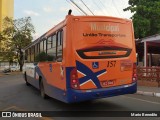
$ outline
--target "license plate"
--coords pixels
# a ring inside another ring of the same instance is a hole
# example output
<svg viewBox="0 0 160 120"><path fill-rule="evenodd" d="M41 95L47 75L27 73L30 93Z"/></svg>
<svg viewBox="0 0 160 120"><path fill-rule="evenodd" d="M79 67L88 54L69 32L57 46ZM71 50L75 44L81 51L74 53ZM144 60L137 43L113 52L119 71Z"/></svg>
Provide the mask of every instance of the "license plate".
<svg viewBox="0 0 160 120"><path fill-rule="evenodd" d="M114 80L110 80L102 82L103 87L104 86L107 86L114 85L115 80L114 82Z"/></svg>
<svg viewBox="0 0 160 120"><path fill-rule="evenodd" d="M114 84L114 80L109 80L108 83L108 85L113 85Z"/></svg>

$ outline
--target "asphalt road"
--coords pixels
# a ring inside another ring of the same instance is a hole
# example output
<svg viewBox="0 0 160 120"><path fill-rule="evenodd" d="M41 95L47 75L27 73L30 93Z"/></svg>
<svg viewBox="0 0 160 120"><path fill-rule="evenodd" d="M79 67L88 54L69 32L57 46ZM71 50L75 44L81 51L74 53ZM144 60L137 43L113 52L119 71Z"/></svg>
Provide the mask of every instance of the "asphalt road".
<svg viewBox="0 0 160 120"><path fill-rule="evenodd" d="M52 111L75 111L79 110L84 111L84 110L91 111L160 111L160 98L152 97L148 96L134 95L125 95L114 97L95 100L84 102L83 103L69 104L64 103L51 98L47 99L42 99L38 90L31 86L26 86L24 81L22 75L7 75L9 76L0 77L0 111ZM82 118L84 119L91 120L100 120L102 119L107 120L105 119L107 118L100 117L101 118L96 117L92 118L91 117L89 118ZM73 119L73 120L76 118L67 117L61 118L63 117L57 117L51 119L56 119L54 120L64 119L69 120ZM148 118L144 117L142 118L137 118L138 120L142 119L146 120L150 120L154 118ZM154 120L160 120L160 118L155 117ZM75 120L83 119L80 117L79 117ZM51 118L49 118L42 118L47 120ZM125 118L120 118L123 119L127 119ZM111 119L112 118L108 118L107 119Z"/></svg>

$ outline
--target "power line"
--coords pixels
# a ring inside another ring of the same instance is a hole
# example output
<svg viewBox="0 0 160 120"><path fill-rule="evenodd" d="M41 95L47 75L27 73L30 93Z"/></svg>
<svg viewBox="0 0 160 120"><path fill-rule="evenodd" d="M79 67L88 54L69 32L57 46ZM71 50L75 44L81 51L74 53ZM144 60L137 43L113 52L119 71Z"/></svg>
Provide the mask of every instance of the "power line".
<svg viewBox="0 0 160 120"><path fill-rule="evenodd" d="M103 4L101 0L99 0L99 1L104 8L106 12L106 7L104 4ZM109 14L108 13L108 12L105 13Z"/></svg>
<svg viewBox="0 0 160 120"><path fill-rule="evenodd" d="M99 1L104 8L105 8L105 7L101 0L99 0Z"/></svg>
<svg viewBox="0 0 160 120"><path fill-rule="evenodd" d="M114 15L118 15L114 8L115 7L111 7L113 8L113 12L116 14ZM111 5L109 6L113 6L113 1L111 0Z"/></svg>
<svg viewBox="0 0 160 120"><path fill-rule="evenodd" d="M101 4L105 9L111 7L112 5L110 4L114 4L111 2L114 2L110 0L110 3L107 5L110 7L106 7L101 0L98 1L101 3ZM117 15L117 12L113 9L112 13L113 12L115 12L113 13ZM109 15L113 15L111 14L109 14ZM108 11L107 13L108 15Z"/></svg>
<svg viewBox="0 0 160 120"><path fill-rule="evenodd" d="M101 10L104 15L106 15L106 13L104 13L104 12L98 4L93 0L93 2L97 7L100 11Z"/></svg>
<svg viewBox="0 0 160 120"><path fill-rule="evenodd" d="M94 14L89 7L85 4L83 0L80 1L85 5L85 6L92 14L93 16Z"/></svg>
<svg viewBox="0 0 160 120"><path fill-rule="evenodd" d="M79 6L72 0L70 0L75 6L87 16L88 14Z"/></svg>
<svg viewBox="0 0 160 120"><path fill-rule="evenodd" d="M81 14L83 14L80 10L67 0L66 1L73 7Z"/></svg>
<svg viewBox="0 0 160 120"><path fill-rule="evenodd" d="M122 17L122 16L118 9L117 8L116 4L115 4L114 0L112 0L112 2L116 9L119 15Z"/></svg>

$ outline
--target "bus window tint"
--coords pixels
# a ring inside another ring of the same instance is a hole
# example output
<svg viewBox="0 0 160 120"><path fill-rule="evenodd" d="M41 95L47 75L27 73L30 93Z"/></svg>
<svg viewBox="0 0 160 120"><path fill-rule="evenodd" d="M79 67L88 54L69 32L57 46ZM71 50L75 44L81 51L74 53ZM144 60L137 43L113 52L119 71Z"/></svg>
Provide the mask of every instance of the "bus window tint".
<svg viewBox="0 0 160 120"><path fill-rule="evenodd" d="M41 41L40 44L40 52L43 52L44 48L43 47L43 41Z"/></svg>
<svg viewBox="0 0 160 120"><path fill-rule="evenodd" d="M47 61L51 61L55 60L56 56L56 35L54 35L48 39L48 45L47 54L49 55L50 59Z"/></svg>
<svg viewBox="0 0 160 120"><path fill-rule="evenodd" d="M47 43L47 49L53 48L52 47L52 37L49 37Z"/></svg>
<svg viewBox="0 0 160 120"><path fill-rule="evenodd" d="M44 51L46 51L46 44L47 40L44 40Z"/></svg>
<svg viewBox="0 0 160 120"><path fill-rule="evenodd" d="M52 48L56 48L56 35L53 35L52 38Z"/></svg>
<svg viewBox="0 0 160 120"><path fill-rule="evenodd" d="M57 60L62 61L62 47L63 35L63 31L59 31L57 37L58 35L58 39L57 50Z"/></svg>
<svg viewBox="0 0 160 120"><path fill-rule="evenodd" d="M36 57L39 53L39 46L38 45L40 44L36 44L35 47L35 55Z"/></svg>
<svg viewBox="0 0 160 120"><path fill-rule="evenodd" d="M29 48L28 51L28 62L32 61L31 60L31 48Z"/></svg>
<svg viewBox="0 0 160 120"><path fill-rule="evenodd" d="M31 62L34 62L34 53L35 49L34 45L31 49Z"/></svg>

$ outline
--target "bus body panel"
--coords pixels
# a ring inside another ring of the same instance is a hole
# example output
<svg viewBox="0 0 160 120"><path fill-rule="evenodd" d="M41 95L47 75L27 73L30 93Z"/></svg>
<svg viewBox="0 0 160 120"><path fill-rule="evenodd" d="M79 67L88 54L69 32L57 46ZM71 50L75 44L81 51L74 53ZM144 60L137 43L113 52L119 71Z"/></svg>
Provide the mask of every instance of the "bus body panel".
<svg viewBox="0 0 160 120"><path fill-rule="evenodd" d="M132 24L130 21L126 20L120 21L116 19L108 20L108 18L103 19L103 23L100 18L98 21L97 17L94 21L94 18L87 21L88 20L83 20L83 18L73 18L73 31L74 33L72 37L72 51L74 51L72 61L72 65L76 67L80 84L80 89L95 89L104 88L123 85L132 83L132 77L133 65L136 61L135 52L135 46L133 37L133 33ZM123 64L128 64L128 70L120 70L123 69ZM94 69L94 64L97 64L97 68L95 67ZM99 21L101 22L96 22ZM102 55L99 54L101 53Z"/></svg>
<svg viewBox="0 0 160 120"><path fill-rule="evenodd" d="M64 74L62 65L60 65L62 64L58 62L52 63L54 62L45 62L43 63L39 63L38 66L42 73L44 77L47 81L47 84L51 84L49 85L54 86L60 89L66 90L66 83L64 79L64 75L62 74Z"/></svg>
<svg viewBox="0 0 160 120"><path fill-rule="evenodd" d="M37 88L39 89L39 81L36 80L35 77L36 79L36 74L35 74L37 70L36 65L32 63L25 63L23 67L23 71L26 73L27 81L27 82L31 84Z"/></svg>
<svg viewBox="0 0 160 120"><path fill-rule="evenodd" d="M65 102L70 103L79 102L89 100L91 100L103 98L115 96L127 94L132 94L136 92L137 90L137 83L135 82L130 84L118 86L105 88L93 89L80 90L76 90L70 87L68 87L67 91L66 95L67 93L67 101ZM66 78L68 79L67 81L67 85L70 86L70 81L69 83L70 77L70 75L71 71L75 68L73 67L67 67L66 70Z"/></svg>
<svg viewBox="0 0 160 120"><path fill-rule="evenodd" d="M46 94L51 97L59 100L65 102L67 102L66 90L66 86L65 75L63 75L63 73L65 74L65 68L64 71L61 71L61 63L46 62L42 62L37 65L35 65L31 63L25 63L25 70L27 77L27 82L29 83L38 89L40 89L39 87L40 77L43 82L45 91Z"/></svg>

